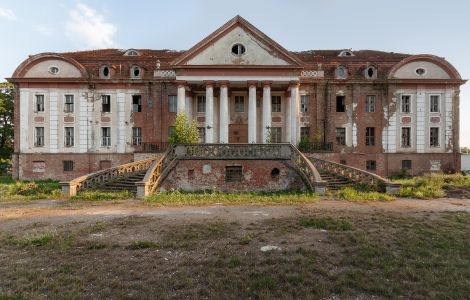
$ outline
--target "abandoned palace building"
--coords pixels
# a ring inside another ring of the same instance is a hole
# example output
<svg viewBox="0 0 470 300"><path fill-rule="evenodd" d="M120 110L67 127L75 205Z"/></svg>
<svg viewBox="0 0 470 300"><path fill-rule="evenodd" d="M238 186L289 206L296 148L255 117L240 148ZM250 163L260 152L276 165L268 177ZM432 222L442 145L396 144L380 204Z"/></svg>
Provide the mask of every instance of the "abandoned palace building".
<svg viewBox="0 0 470 300"><path fill-rule="evenodd" d="M181 162L164 185L180 187L194 180L216 186L217 179L227 182L244 179L253 181L253 186L277 185L272 178L292 175L280 158L294 151L288 143L299 147L302 156L334 162L386 177L405 169L412 174L434 171L453 172L460 169L459 142L459 89L464 82L454 67L442 57L431 55L413 55L367 50L312 50L296 52L287 50L242 18L238 15L187 51L135 49L109 49L62 53L43 53L31 56L22 63L8 80L15 84L15 130L14 177L22 179L49 179L68 180L101 170L162 155L168 147L168 139L177 113L184 113L198 124L201 144L207 148L176 150L200 154L197 160ZM224 153L225 160L207 162L214 153ZM239 156L231 160L228 152ZM255 159L257 150L262 159ZM268 145L280 145L275 150ZM263 159L271 160L263 165Z"/></svg>

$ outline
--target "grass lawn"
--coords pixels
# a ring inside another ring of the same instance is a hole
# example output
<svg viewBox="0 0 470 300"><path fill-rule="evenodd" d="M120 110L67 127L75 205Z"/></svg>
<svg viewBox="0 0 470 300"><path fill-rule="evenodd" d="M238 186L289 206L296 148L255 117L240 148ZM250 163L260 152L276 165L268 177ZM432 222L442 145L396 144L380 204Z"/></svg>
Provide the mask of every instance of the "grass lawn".
<svg viewBox="0 0 470 300"><path fill-rule="evenodd" d="M238 299L377 299L388 298L421 299L467 299L470 294L470 214L462 212L432 213L403 213L378 211L308 210L290 216L257 220L231 221L219 218L173 220L172 218L133 216L89 222L38 222L0 231L0 299L62 298L67 299L111 298ZM265 252L260 251L261 246L274 245L281 249Z"/></svg>
<svg viewBox="0 0 470 300"><path fill-rule="evenodd" d="M61 197L61 188L58 181L49 180L33 181L16 181L12 180L11 176L0 176L0 201L19 200L27 200L48 199L52 198L56 199Z"/></svg>

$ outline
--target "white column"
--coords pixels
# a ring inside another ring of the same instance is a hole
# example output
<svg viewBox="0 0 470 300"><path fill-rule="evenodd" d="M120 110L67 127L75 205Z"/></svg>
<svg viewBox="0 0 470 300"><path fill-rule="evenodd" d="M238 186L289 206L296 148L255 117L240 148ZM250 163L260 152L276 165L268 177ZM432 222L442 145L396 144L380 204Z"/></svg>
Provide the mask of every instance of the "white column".
<svg viewBox="0 0 470 300"><path fill-rule="evenodd" d="M192 104L192 96L188 93L186 96L185 101L186 99L185 110L188 121L192 121L193 117Z"/></svg>
<svg viewBox="0 0 470 300"><path fill-rule="evenodd" d="M251 143L256 143L256 133L257 129L256 112L256 88L257 82L248 82L249 90L249 94L248 115L248 142Z"/></svg>
<svg viewBox="0 0 470 300"><path fill-rule="evenodd" d="M290 133L291 137L290 142L295 146L297 146L298 141L299 137L298 120L299 100L300 97L299 92L299 84L298 82L295 82L291 83L291 99L290 104L291 102L291 107L290 114L291 112L290 127Z"/></svg>
<svg viewBox="0 0 470 300"><path fill-rule="evenodd" d="M263 85L263 104L262 123L263 129L262 127L263 137L262 143L267 143L268 136L271 126L271 82L264 82Z"/></svg>
<svg viewBox="0 0 470 300"><path fill-rule="evenodd" d="M228 135L229 113L228 104L228 83L226 82L221 82L220 91L220 115L219 126L220 124L219 141L221 143L227 143L229 142Z"/></svg>
<svg viewBox="0 0 470 300"><path fill-rule="evenodd" d="M214 108L213 87L213 82L206 82L206 100L205 119L206 131L205 135L206 139L205 143L214 143L214 130L213 125L214 127L213 116Z"/></svg>
<svg viewBox="0 0 470 300"><path fill-rule="evenodd" d="M287 142L291 142L291 98L290 94L286 93L286 103L285 108L286 106L285 119L285 141Z"/></svg>
<svg viewBox="0 0 470 300"><path fill-rule="evenodd" d="M185 111L186 97L186 86L185 88L186 83L184 82L178 82L177 93L177 113L180 114L184 112Z"/></svg>

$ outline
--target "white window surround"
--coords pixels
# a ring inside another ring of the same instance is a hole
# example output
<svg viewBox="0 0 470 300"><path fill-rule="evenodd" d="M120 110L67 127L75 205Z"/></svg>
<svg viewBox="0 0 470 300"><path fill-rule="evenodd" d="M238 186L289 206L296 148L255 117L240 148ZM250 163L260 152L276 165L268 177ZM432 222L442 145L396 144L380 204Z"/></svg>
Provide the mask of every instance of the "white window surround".
<svg viewBox="0 0 470 300"><path fill-rule="evenodd" d="M422 67L417 67L415 70L415 74L419 77L425 76L427 73L427 72L426 68ZM421 74L417 73L420 72L417 70L423 70L425 71Z"/></svg>
<svg viewBox="0 0 470 300"><path fill-rule="evenodd" d="M342 50L338 56L341 57L351 57L355 56L353 52L350 50L343 50L343 52Z"/></svg>
<svg viewBox="0 0 470 300"><path fill-rule="evenodd" d="M346 79L348 76L348 71L346 67L342 66L338 66L335 70L335 78L338 79Z"/></svg>
<svg viewBox="0 0 470 300"><path fill-rule="evenodd" d="M398 133L399 135L399 148L404 149L413 149L414 147L414 135L415 137L414 131L414 127L410 125L404 125L398 127L400 128ZM410 128L410 146L406 147L403 147L402 142L402 129L405 128Z"/></svg>
<svg viewBox="0 0 470 300"><path fill-rule="evenodd" d="M399 109L400 113L405 115L409 115L413 113L413 103L414 103L413 99L413 95L411 94L400 94L399 101L400 99L399 105ZM402 102L403 96L408 96L410 97L409 112L403 112L402 107Z"/></svg>
<svg viewBox="0 0 470 300"><path fill-rule="evenodd" d="M429 106L428 110L430 114L439 114L441 111L441 94L428 94L428 102ZM436 111L431 111L431 99L433 96L437 96L438 98L438 110Z"/></svg>

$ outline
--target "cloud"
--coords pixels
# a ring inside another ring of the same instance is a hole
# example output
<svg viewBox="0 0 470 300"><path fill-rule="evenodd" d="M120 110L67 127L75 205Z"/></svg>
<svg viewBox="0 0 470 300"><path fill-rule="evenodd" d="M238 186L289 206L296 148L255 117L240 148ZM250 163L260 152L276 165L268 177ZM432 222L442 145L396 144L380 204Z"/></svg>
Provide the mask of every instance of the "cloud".
<svg viewBox="0 0 470 300"><path fill-rule="evenodd" d="M84 45L88 48L107 48L115 46L114 36L117 31L117 27L113 24L105 20L104 16L95 10L84 4L78 3L73 9L69 11L69 19L66 24L66 35L75 42L81 45Z"/></svg>
<svg viewBox="0 0 470 300"><path fill-rule="evenodd" d="M49 25L45 24L36 24L34 25L33 26L34 30L46 36L52 36L55 32L54 28Z"/></svg>
<svg viewBox="0 0 470 300"><path fill-rule="evenodd" d="M15 14L11 9L5 8L0 7L0 18L5 18L11 20L17 20L17 18Z"/></svg>

